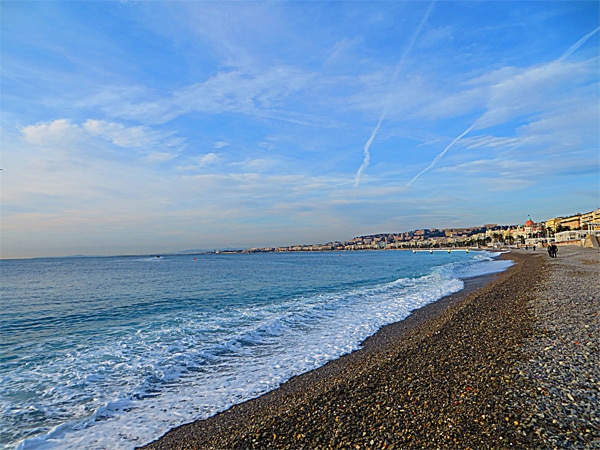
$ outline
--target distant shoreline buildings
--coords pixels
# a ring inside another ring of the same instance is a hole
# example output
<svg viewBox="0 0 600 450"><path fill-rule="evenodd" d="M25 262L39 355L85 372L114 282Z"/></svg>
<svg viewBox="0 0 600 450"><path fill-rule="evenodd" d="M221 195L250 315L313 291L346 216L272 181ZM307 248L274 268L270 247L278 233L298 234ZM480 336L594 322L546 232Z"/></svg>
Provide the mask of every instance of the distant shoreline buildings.
<svg viewBox="0 0 600 450"><path fill-rule="evenodd" d="M565 217L557 217L535 223L530 217L523 225L508 225L488 224L478 227L434 229L423 229L394 233L385 233L361 236L345 241L338 241L321 244L303 244L277 247L252 248L236 251L228 251L222 253L241 253L290 252L371 250L398 249L421 249L464 247L523 247L544 246L551 242L561 245L574 245L598 247L600 235L600 208L587 213L580 213Z"/></svg>

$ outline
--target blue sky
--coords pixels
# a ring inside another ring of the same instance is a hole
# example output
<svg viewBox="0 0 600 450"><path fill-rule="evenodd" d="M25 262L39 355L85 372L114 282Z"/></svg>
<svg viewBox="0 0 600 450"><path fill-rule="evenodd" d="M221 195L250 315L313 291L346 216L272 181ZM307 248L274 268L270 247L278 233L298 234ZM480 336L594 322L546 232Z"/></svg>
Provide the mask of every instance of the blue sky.
<svg viewBox="0 0 600 450"><path fill-rule="evenodd" d="M599 102L599 2L425 2L316 2L1 1L1 119L2 257L160 253L182 250L320 243L373 233L497 223L511 224L592 210L600 206Z"/></svg>

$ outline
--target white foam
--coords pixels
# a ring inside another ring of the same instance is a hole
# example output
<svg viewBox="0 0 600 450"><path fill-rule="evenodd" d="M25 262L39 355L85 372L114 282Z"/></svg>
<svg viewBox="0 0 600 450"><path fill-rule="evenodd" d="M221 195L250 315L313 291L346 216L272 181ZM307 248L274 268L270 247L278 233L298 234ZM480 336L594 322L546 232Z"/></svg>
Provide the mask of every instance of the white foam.
<svg viewBox="0 0 600 450"><path fill-rule="evenodd" d="M436 274L416 279L405 279L372 288L362 288L343 293L318 295L308 298L297 298L283 304L271 305L245 312L246 318L237 318L239 331L223 344L216 339L203 341L202 324L195 323L191 317L183 318L160 329L141 330L119 343L108 343L95 354L82 358L75 354L71 364L59 363L45 382L56 386L54 394L66 403L74 400L62 378L72 371L77 374L78 394L88 391L88 411L94 411L91 416L61 425L42 436L24 441L18 448L129 448L150 441L175 426L200 418L206 418L235 404L273 389L291 377L321 366L329 361L359 348L360 343L386 324L404 319L413 310L463 287L461 280Z"/></svg>

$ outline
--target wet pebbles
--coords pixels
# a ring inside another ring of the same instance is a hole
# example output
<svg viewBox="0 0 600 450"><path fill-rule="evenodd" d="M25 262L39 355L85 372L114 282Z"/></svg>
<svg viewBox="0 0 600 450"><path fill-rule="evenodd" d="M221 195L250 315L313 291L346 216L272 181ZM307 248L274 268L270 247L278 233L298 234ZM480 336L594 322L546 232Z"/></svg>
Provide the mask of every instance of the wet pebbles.
<svg viewBox="0 0 600 450"><path fill-rule="evenodd" d="M513 448L600 448L599 366L600 254L597 250L561 248L558 259L550 259L542 252L514 252L509 255L517 264L483 287L471 283L471 289L421 309L404 322L385 327L376 335L365 342L363 349L332 362L322 368L291 380L275 391L237 406L212 418L176 428L147 447L155 449L280 449L364 449L455 448L490 449Z"/></svg>

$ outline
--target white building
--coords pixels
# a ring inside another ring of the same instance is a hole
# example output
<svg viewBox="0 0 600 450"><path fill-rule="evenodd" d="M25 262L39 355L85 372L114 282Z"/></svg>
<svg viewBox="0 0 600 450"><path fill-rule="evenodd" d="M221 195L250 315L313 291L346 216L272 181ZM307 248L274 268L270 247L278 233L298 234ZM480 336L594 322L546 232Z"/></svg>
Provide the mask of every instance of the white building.
<svg viewBox="0 0 600 450"><path fill-rule="evenodd" d="M554 237L556 243L560 245L574 245L583 246L585 245L586 237L589 235L595 237L596 241L600 236L600 230L573 230L571 231L567 231L556 233Z"/></svg>

